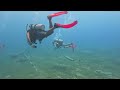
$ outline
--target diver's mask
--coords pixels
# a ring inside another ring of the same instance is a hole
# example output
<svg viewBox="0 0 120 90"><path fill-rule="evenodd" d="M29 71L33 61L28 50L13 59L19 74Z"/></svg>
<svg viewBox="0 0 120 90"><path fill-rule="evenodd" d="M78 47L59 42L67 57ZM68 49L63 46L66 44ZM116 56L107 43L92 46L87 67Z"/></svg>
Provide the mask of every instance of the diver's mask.
<svg viewBox="0 0 120 90"><path fill-rule="evenodd" d="M30 24L29 27L30 29L37 30L45 30L45 25L41 24Z"/></svg>

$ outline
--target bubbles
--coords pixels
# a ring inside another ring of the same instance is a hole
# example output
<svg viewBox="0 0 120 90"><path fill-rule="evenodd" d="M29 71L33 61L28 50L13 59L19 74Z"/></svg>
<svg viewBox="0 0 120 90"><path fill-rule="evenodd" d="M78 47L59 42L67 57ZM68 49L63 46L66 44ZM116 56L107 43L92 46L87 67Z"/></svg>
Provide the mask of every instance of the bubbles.
<svg viewBox="0 0 120 90"><path fill-rule="evenodd" d="M65 15L64 18L64 24L68 24L76 20L73 16L72 18L72 13L70 11L69 14ZM55 35L54 39L58 39L58 38L62 37L61 30L60 28L57 33ZM63 32L63 31L62 30L62 32ZM68 31L67 30L67 32L68 32Z"/></svg>
<svg viewBox="0 0 120 90"><path fill-rule="evenodd" d="M62 36L60 28L57 33L55 35L54 39L57 39L61 37Z"/></svg>
<svg viewBox="0 0 120 90"><path fill-rule="evenodd" d="M64 17L65 21L64 19L64 24L67 24L72 22L76 20L75 17L72 17L72 13L69 13L68 16L66 16Z"/></svg>
<svg viewBox="0 0 120 90"><path fill-rule="evenodd" d="M5 31L6 28L9 20L9 13L8 12L4 12L2 16L1 16L0 29L0 33L4 31Z"/></svg>
<svg viewBox="0 0 120 90"><path fill-rule="evenodd" d="M40 20L40 12L34 12L34 18L32 20L33 23L38 23Z"/></svg>
<svg viewBox="0 0 120 90"><path fill-rule="evenodd" d="M36 15L39 15L39 12L35 12Z"/></svg>

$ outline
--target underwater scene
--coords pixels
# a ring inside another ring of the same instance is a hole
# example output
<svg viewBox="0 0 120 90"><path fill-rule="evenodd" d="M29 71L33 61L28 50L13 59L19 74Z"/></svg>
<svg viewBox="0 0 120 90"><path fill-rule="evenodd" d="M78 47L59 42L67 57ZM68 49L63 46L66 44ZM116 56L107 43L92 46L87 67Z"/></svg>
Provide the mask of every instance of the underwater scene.
<svg viewBox="0 0 120 90"><path fill-rule="evenodd" d="M120 11L0 11L0 79L120 79Z"/></svg>

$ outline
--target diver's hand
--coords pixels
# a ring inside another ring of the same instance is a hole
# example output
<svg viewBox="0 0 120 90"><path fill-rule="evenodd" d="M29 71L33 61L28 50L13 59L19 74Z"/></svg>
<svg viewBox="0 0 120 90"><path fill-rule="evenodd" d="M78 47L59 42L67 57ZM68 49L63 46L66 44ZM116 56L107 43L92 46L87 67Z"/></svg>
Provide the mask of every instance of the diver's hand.
<svg viewBox="0 0 120 90"><path fill-rule="evenodd" d="M33 45L30 46L33 48L37 48L37 46Z"/></svg>

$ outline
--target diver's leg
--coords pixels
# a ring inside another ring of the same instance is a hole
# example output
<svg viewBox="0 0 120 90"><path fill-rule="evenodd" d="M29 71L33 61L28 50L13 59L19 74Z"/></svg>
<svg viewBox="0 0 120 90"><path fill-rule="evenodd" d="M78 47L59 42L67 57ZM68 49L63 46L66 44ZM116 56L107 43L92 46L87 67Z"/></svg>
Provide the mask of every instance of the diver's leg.
<svg viewBox="0 0 120 90"><path fill-rule="evenodd" d="M49 29L46 33L46 37L47 37L52 34L54 33L54 31L55 27L53 27Z"/></svg>
<svg viewBox="0 0 120 90"><path fill-rule="evenodd" d="M55 29L58 28L59 28L55 23L54 26L53 26L47 31L45 31L45 37L47 37L52 34L53 34ZM51 21L50 20L50 22L51 22Z"/></svg>
<svg viewBox="0 0 120 90"><path fill-rule="evenodd" d="M48 16L47 17L49 21L49 28L52 28L53 26L52 21L52 17Z"/></svg>
<svg viewBox="0 0 120 90"><path fill-rule="evenodd" d="M72 45L70 44L64 44L63 46L64 48L68 48Z"/></svg>

